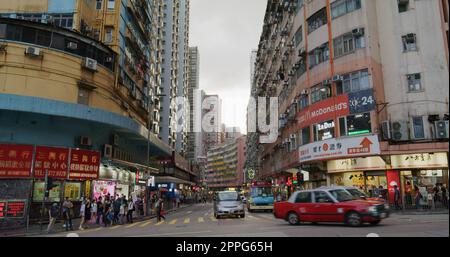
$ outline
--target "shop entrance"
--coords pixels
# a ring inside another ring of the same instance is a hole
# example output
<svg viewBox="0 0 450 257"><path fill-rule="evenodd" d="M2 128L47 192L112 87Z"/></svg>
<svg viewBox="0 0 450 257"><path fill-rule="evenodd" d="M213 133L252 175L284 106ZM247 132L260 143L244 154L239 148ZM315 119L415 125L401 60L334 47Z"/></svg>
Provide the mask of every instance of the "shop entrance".
<svg viewBox="0 0 450 257"><path fill-rule="evenodd" d="M379 197L383 198L387 200L388 196L387 192L388 186L386 172L380 172L382 171L378 172L365 172L365 192L370 195L368 196L375 197Z"/></svg>

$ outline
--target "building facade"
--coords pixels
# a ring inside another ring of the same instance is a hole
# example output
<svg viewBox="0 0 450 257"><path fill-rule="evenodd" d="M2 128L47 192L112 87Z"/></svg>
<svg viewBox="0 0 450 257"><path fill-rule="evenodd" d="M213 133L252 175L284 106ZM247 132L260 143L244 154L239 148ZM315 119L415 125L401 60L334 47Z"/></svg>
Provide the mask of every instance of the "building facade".
<svg viewBox="0 0 450 257"><path fill-rule="evenodd" d="M448 80L448 5L445 1L343 0L327 0L299 1L269 1L258 51L255 77L258 96L279 98L279 137L274 144L263 144L258 158L261 163L258 172L259 178L270 178L279 192L288 194L294 189L287 185L288 178L301 171L305 176L304 187L309 188L324 185L344 185L357 186L371 194L373 187L382 186L392 202L394 185L398 185L405 200L412 194L411 187L417 186L424 196L437 184L448 185Z"/></svg>
<svg viewBox="0 0 450 257"><path fill-rule="evenodd" d="M177 103L176 97L188 97L188 85L189 81L188 77L189 33L189 0L171 0L169 1L164 1L163 9L164 15L164 24L163 35L164 33L163 49L162 86L163 90L161 115L162 119L159 137L167 144L184 156L187 150L187 134L189 123L189 102ZM184 107L183 117L178 117L181 119L177 120L177 110Z"/></svg>
<svg viewBox="0 0 450 257"><path fill-rule="evenodd" d="M212 147L207 154L206 183L209 190L224 190L232 188L236 189L242 187L243 181L243 174L246 152L245 146L246 136L241 137L227 140L225 143Z"/></svg>
<svg viewBox="0 0 450 257"><path fill-rule="evenodd" d="M188 142L187 159L194 161L196 161L198 156L204 156L204 152L203 155L200 150L202 147L201 132L196 132L195 126L195 122L199 122L199 120L195 121L195 119L201 119L201 114L195 115L196 111L195 107L197 108L201 106L195 106L200 101L195 97L202 99L201 94L199 91L199 79L200 57L198 47L189 47L189 84L188 88L189 110L189 125ZM196 93L200 93L200 95L195 95Z"/></svg>

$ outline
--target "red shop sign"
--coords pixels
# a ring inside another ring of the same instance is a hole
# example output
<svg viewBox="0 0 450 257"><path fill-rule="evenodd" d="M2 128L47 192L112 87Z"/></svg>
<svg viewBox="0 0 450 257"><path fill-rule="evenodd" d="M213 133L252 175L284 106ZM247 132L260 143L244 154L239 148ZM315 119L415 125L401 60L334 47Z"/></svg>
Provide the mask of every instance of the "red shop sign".
<svg viewBox="0 0 450 257"><path fill-rule="evenodd" d="M48 147L36 146L36 153L34 173L34 177L39 178L45 178L45 170L48 170L49 177L60 179L66 179L67 177L69 149L65 148L60 148Z"/></svg>
<svg viewBox="0 0 450 257"><path fill-rule="evenodd" d="M347 94L328 99L312 105L299 113L297 116L298 124L299 128L303 128L312 124L313 124L329 120L334 120L336 117L343 116L350 114L349 101L348 95Z"/></svg>
<svg viewBox="0 0 450 257"><path fill-rule="evenodd" d="M6 144L4 145L0 145L0 178L27 178L31 177L31 167L33 155L33 146L23 145L10 145Z"/></svg>
<svg viewBox="0 0 450 257"><path fill-rule="evenodd" d="M95 151L72 149L71 151L69 179L87 179L89 180L98 179L99 175L100 160L101 156L100 157L100 152Z"/></svg>

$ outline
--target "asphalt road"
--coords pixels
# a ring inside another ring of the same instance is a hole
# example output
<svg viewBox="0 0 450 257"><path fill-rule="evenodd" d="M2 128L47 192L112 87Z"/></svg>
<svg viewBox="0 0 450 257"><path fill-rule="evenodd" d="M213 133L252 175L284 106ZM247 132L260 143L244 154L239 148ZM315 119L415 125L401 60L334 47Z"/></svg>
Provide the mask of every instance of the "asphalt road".
<svg viewBox="0 0 450 257"><path fill-rule="evenodd" d="M424 236L429 237L449 237L449 214L421 215L393 215L377 226L365 226L357 228L347 227L341 224L305 224L297 226L292 226L282 220L275 219L272 213L247 213L245 219L235 218L218 219L213 218L212 204L198 204L168 215L166 221L159 223L154 219L131 224L104 228L96 228L79 231L45 235L51 237L65 237L69 236L90 237L364 237L368 236L393 237L401 236L406 237Z"/></svg>

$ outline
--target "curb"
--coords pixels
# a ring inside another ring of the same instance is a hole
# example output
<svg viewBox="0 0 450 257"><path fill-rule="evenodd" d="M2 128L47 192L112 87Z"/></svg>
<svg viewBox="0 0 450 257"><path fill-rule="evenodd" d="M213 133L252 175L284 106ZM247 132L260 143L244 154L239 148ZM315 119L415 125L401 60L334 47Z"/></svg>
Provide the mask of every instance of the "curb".
<svg viewBox="0 0 450 257"><path fill-rule="evenodd" d="M13 234L7 235L9 234L1 234L0 232L0 237L18 237L37 236L42 236L49 235L44 232L44 233L37 232L33 232L25 233L27 232L23 232L21 233ZM151 216L147 216L141 219L137 219L134 221L138 222L141 222L149 220L156 218L156 215L149 215ZM176 209L172 209L167 211L167 213L170 213L174 212L193 206L193 204L189 205L188 205L180 207ZM50 234L57 234L65 232L68 232L66 231L57 231ZM61 223L57 223L54 225L59 224L63 224ZM92 227L93 229L98 227ZM47 227L45 226L44 226L45 228ZM102 226L97 226L100 227ZM73 230L76 231L78 230Z"/></svg>

